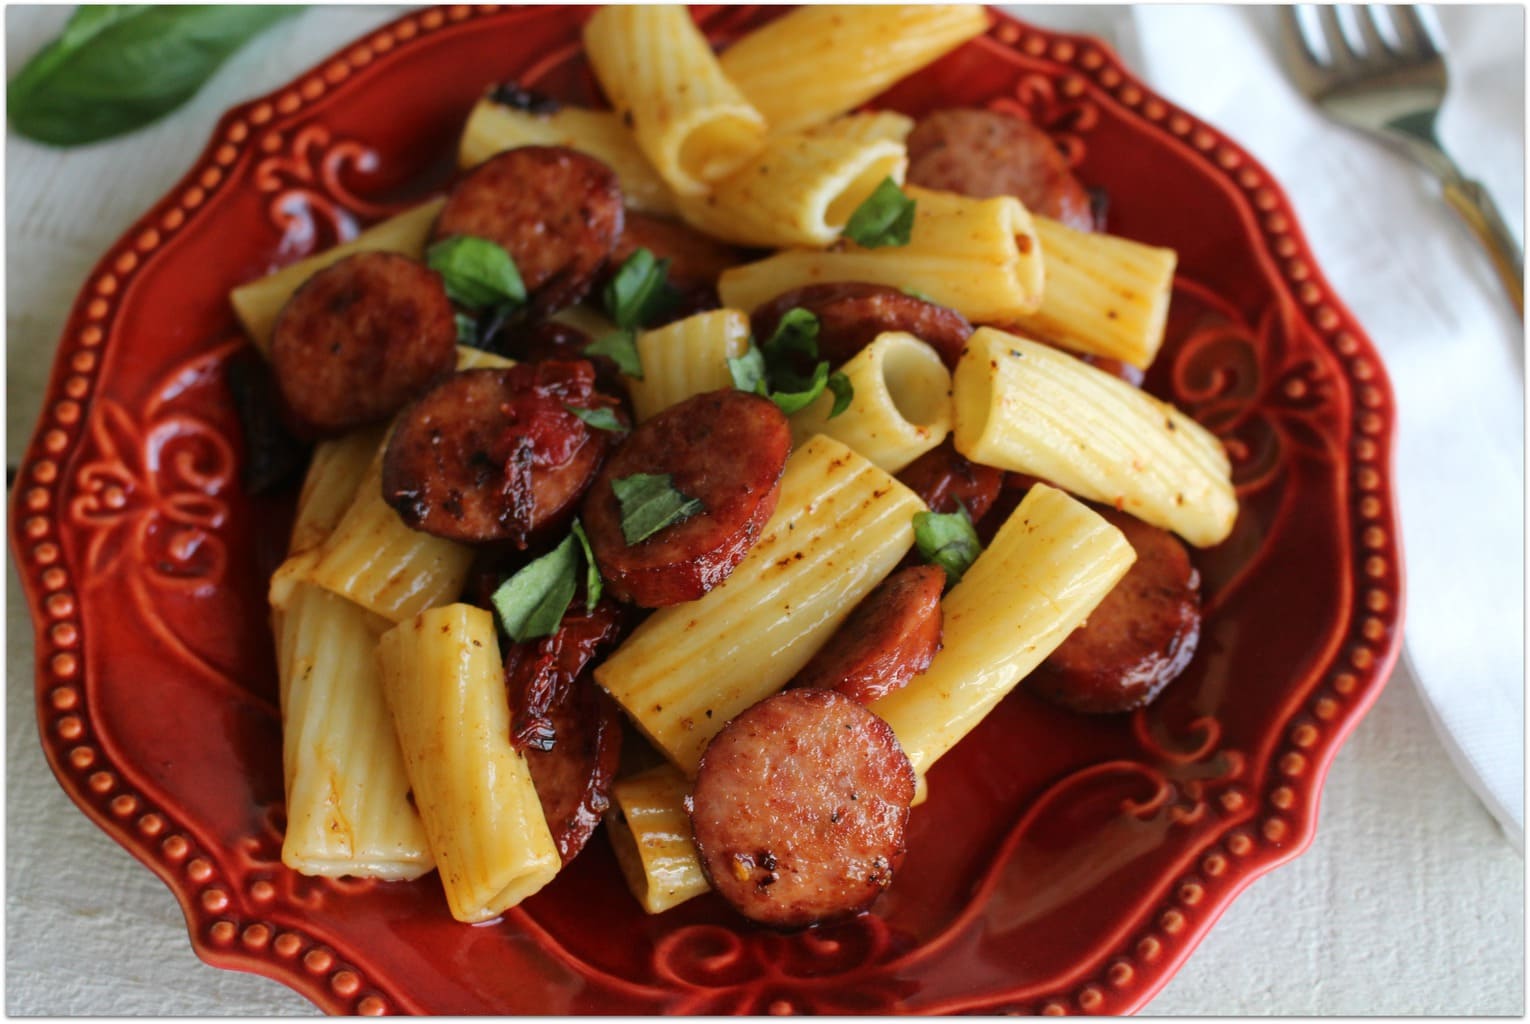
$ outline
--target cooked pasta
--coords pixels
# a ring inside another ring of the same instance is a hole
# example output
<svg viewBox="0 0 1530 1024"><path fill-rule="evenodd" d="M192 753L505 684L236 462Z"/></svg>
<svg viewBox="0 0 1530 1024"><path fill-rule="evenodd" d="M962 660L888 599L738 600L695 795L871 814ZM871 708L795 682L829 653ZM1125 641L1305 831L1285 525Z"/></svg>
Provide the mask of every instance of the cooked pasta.
<svg viewBox="0 0 1530 1024"><path fill-rule="evenodd" d="M1177 257L1175 250L1150 246L1108 234L1083 232L1038 215L1033 222L1044 253L1045 282L1040 308L1015 320L1018 330L1081 352L1118 359L1144 370L1150 365L1163 340Z"/></svg>
<svg viewBox="0 0 1530 1024"><path fill-rule="evenodd" d="M473 555L472 548L409 528L382 497L381 478L382 451L377 452L355 498L329 538L317 551L316 562L307 576L310 581L352 601L374 613L397 623L422 611L455 600L465 582Z"/></svg>
<svg viewBox="0 0 1530 1024"><path fill-rule="evenodd" d="M828 391L789 419L794 440L800 443L819 433L839 440L888 473L896 473L941 442L949 432L951 421L951 376L931 346L905 332L884 332L840 368L854 390L850 405L837 416L831 416L836 397Z"/></svg>
<svg viewBox="0 0 1530 1024"><path fill-rule="evenodd" d="M705 194L710 184L729 175L758 152L764 142L765 120L723 73L707 41L691 19L688 8L678 5L609 5L598 10L585 25L584 37L587 59L618 116L631 126L638 145L667 185L680 196Z"/></svg>
<svg viewBox="0 0 1530 1024"><path fill-rule="evenodd" d="M861 598L888 574L913 545L912 515L924 506L911 490L839 442L819 436L797 449L786 462L777 507L754 546L724 582L699 600L656 610L595 672L596 679L623 706L635 723L676 766L691 775L708 740L739 712L781 688L804 665Z"/></svg>
<svg viewBox="0 0 1530 1024"><path fill-rule="evenodd" d="M792 132L819 124L862 105L900 79L934 61L987 29L990 18L980 5L901 5L879 6L826 5L803 6L751 32L722 53L721 68L765 118L773 132Z"/></svg>
<svg viewBox="0 0 1530 1024"><path fill-rule="evenodd" d="M978 463L1037 476L1084 498L1109 504L1202 547L1218 544L1230 534L1238 510L1227 455L1217 438L1178 409L1066 353L989 327L976 330L954 376L954 443L959 452Z"/></svg>
<svg viewBox="0 0 1530 1024"><path fill-rule="evenodd" d="M354 253L372 251L395 252L417 258L422 255L432 225L445 200L437 198L368 228L352 240L299 261L266 276L233 289L229 298L239 319L257 348L266 353L279 312L294 292L312 275Z"/></svg>
<svg viewBox="0 0 1530 1024"><path fill-rule="evenodd" d="M679 210L686 222L710 235L743 245L759 247L824 247L836 240L859 205L888 177L902 184L908 159L901 143L888 140L867 141L842 137L794 134L774 137L761 152L728 177L717 181L708 194L679 199Z"/></svg>
<svg viewBox="0 0 1530 1024"><path fill-rule="evenodd" d="M912 118L894 111L881 110L852 114L837 118L804 130L805 135L816 138L834 138L860 142L891 141L902 145L913 130L914 122Z"/></svg>
<svg viewBox="0 0 1530 1024"><path fill-rule="evenodd" d="M394 727L383 696L376 656L378 636L373 615L353 604L308 584L297 584L277 635L287 824L282 849L282 863L304 874L334 877L353 876L393 880L419 877L435 866L419 815L410 801L409 784Z"/></svg>
<svg viewBox="0 0 1530 1024"><path fill-rule="evenodd" d="M869 706L890 725L917 772L922 774L976 725L1027 674L1057 647L1107 594L1135 560L1134 551L1121 532L1083 504L1053 488L1038 484L1031 490L959 582L943 600L942 647L928 669L905 686Z"/></svg>
<svg viewBox="0 0 1530 1024"><path fill-rule="evenodd" d="M977 322L1008 322L1037 308L1041 302L1043 279L1042 247L1037 243L1030 213L1013 197L976 199L911 187L904 191L917 202L910 242L905 246L864 249L849 243L843 251L784 251L753 263L728 269L720 277L718 291L724 305L750 311L785 291L821 282L859 281L915 290Z"/></svg>
<svg viewBox="0 0 1530 1024"><path fill-rule="evenodd" d="M459 167L473 167L501 151L531 145L568 147L599 159L617 174L626 206L657 215L675 214L674 196L615 113L565 106L547 115L518 110L485 98L477 103L468 117L459 147Z"/></svg>
<svg viewBox="0 0 1530 1024"><path fill-rule="evenodd" d="M641 423L666 408L694 395L733 386L727 359L742 357L748 350L750 339L750 319L740 311L723 309L699 313L637 336L636 346L643 370L643 379L629 381L629 391L637 420Z"/></svg>
<svg viewBox="0 0 1530 1024"><path fill-rule="evenodd" d="M453 917L466 923L491 919L548 884L562 864L524 757L512 744L508 696L493 618L490 612L459 603L426 611L399 624L382 637L379 650L384 689L409 777Z"/></svg>
<svg viewBox="0 0 1530 1024"><path fill-rule="evenodd" d="M709 889L692 839L690 818L684 802L691 789L690 781L672 765L664 764L616 782L611 791L611 807L604 820L615 856L630 889L648 914L659 914Z"/></svg>

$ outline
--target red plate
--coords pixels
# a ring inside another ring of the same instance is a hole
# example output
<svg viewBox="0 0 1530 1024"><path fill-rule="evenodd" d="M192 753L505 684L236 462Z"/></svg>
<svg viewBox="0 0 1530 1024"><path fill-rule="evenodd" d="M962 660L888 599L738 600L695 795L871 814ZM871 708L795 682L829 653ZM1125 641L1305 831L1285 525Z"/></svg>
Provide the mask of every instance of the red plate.
<svg viewBox="0 0 1530 1024"><path fill-rule="evenodd" d="M1024 113L1053 132L1086 182L1109 190L1112 230L1180 252L1169 340L1148 381L1225 438L1243 506L1233 537L1199 556L1208 613L1195 663L1148 712L1108 718L1075 717L1015 694L930 773L931 800L916 812L906 869L875 913L839 927L782 937L743 924L710 895L650 919L626 892L606 843L599 839L550 887L489 927L453 923L435 876L412 883L333 882L296 876L279 862L283 802L276 683L263 594L290 516L290 500L250 499L237 485L242 449L220 368L240 344L227 290L383 216L442 176L466 111L489 82L508 78L583 93L590 87L576 52L582 10L451 8L412 13L344 50L283 90L227 113L196 167L103 258L82 291L61 342L43 415L14 488L12 540L37 627L39 730L63 788L93 820L165 880L185 908L195 949L207 962L275 977L331 1011L433 1013L1131 1011L1153 996L1239 890L1311 841L1323 771L1387 678L1398 649L1403 597L1392 479L1393 402L1378 355L1318 271L1282 192L1241 148L1143 88L1099 42L1037 30L1000 16L990 32L888 94L884 104L915 113L940 105L979 104ZM724 40L774 12L750 7L699 10L709 33Z"/></svg>

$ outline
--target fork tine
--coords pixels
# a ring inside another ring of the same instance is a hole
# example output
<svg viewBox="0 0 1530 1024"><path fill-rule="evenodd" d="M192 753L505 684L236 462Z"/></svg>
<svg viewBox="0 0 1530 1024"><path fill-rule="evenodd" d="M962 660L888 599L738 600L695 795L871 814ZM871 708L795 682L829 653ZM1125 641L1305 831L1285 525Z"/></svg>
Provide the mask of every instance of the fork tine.
<svg viewBox="0 0 1530 1024"><path fill-rule="evenodd" d="M1352 68L1358 61L1358 55L1354 52L1345 36L1338 17L1337 8L1332 5L1315 5L1317 22L1322 33L1328 51L1330 64L1334 69L1345 70Z"/></svg>
<svg viewBox="0 0 1530 1024"><path fill-rule="evenodd" d="M1424 58L1433 58L1439 56L1438 48L1427 25L1415 5L1391 5L1390 10L1393 16L1393 21L1401 42L1402 52L1406 55Z"/></svg>
<svg viewBox="0 0 1530 1024"><path fill-rule="evenodd" d="M1356 13L1356 22L1365 47L1365 57L1373 62L1386 60L1393 53L1393 49L1385 40L1381 34L1378 21L1381 16L1379 4L1364 4Z"/></svg>
<svg viewBox="0 0 1530 1024"><path fill-rule="evenodd" d="M1324 58L1314 48L1299 13L1302 9L1310 9L1311 5L1293 5L1281 8L1281 30L1286 42L1286 51L1291 54L1299 54L1308 70L1316 72L1323 70Z"/></svg>

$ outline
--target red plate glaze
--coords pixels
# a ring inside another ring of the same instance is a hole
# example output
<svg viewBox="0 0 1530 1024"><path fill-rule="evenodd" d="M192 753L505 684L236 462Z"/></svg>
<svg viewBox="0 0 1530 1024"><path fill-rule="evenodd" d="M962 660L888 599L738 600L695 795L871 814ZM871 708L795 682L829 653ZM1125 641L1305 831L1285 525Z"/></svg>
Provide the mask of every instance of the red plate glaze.
<svg viewBox="0 0 1530 1024"><path fill-rule="evenodd" d="M626 892L606 843L599 839L551 886L489 927L453 923L434 875L412 884L322 881L293 874L279 862L283 801L275 673L263 594L284 539L292 500L249 499L237 485L242 450L219 369L241 341L225 296L230 288L380 218L440 177L468 107L488 82L508 78L587 93L589 80L576 54L581 9L462 7L414 12L342 51L284 89L226 114L196 167L101 260L79 297L61 342L43 415L14 488L12 540L37 627L37 710L44 747L63 788L94 821L164 879L184 907L195 949L208 963L270 975L334 1012L496 1013L1130 1011L1154 995L1239 890L1311 841L1323 772L1388 676L1401 638L1401 566L1391 473L1394 403L1377 354L1317 269L1284 194L1240 147L1142 87L1098 41L1043 32L999 16L990 32L888 94L883 103L913 113L946 104L978 104L1025 113L1054 133L1086 182L1109 190L1113 231L1180 251L1169 340L1148 381L1227 440L1243 507L1232 538L1199 556L1208 614L1195 663L1147 712L1108 718L1075 717L1016 693L930 773L931 800L915 812L905 872L874 914L838 927L783 937L747 926L709 896L649 919ZM726 39L773 12L750 8L700 9L708 33Z"/></svg>

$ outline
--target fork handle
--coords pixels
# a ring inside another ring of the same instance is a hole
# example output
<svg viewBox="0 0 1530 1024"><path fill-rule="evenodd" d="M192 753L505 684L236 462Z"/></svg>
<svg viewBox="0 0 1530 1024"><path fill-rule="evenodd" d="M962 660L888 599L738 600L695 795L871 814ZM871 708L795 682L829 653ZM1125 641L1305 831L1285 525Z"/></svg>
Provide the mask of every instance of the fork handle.
<svg viewBox="0 0 1530 1024"><path fill-rule="evenodd" d="M1449 204L1466 222L1490 256L1497 274L1519 313L1524 314L1523 277L1523 254L1487 190L1479 182L1463 177L1449 177L1443 182L1443 196Z"/></svg>

